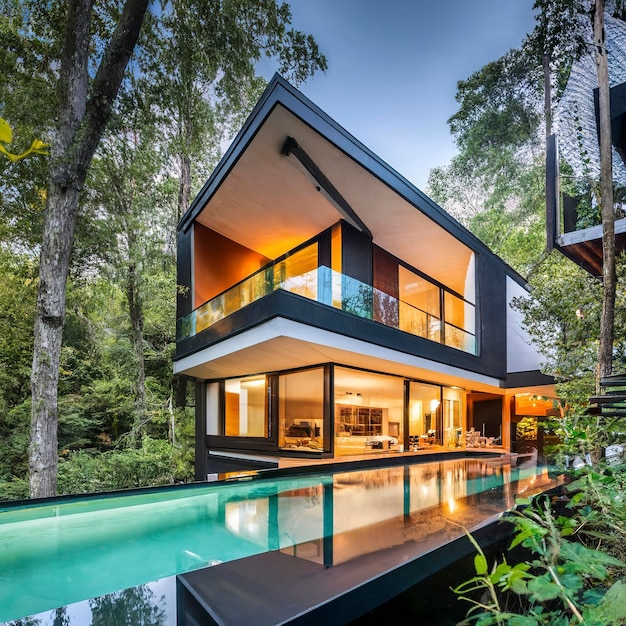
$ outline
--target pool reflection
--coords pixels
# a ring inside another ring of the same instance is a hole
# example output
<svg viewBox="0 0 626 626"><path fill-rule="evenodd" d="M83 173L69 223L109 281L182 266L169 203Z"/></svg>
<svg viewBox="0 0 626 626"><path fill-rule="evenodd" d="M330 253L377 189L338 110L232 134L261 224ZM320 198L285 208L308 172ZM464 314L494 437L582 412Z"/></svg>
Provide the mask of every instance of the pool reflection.
<svg viewBox="0 0 626 626"><path fill-rule="evenodd" d="M509 460L495 459L476 459L380 468L335 474L328 482L274 493L260 498L225 502L225 524L229 531L268 550L276 550L328 566L335 565L374 552L409 543L428 549L433 540L450 540L463 534L464 529L478 526L514 505L516 495L529 495L551 487L553 482L545 468L512 466Z"/></svg>

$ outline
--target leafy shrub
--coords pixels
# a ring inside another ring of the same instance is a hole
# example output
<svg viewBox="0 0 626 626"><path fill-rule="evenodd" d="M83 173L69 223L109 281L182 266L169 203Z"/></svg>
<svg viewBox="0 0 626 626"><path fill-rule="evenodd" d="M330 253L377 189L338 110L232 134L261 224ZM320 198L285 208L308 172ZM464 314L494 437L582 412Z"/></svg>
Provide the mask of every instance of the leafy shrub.
<svg viewBox="0 0 626 626"><path fill-rule="evenodd" d="M588 478L599 488L588 491L578 491L581 483L573 485L574 494L566 508L559 513L558 503L545 495L518 502L523 506L504 519L515 526L514 535L509 551L521 545L527 550L527 559L511 565L504 556L489 569L486 557L474 539L469 536L477 551L475 562L476 575L453 589L460 598L473 604L463 624L474 623L478 626L504 625L519 626L566 626L570 624L605 625L626 625L626 584L614 576L626 567L626 563L600 548L603 544L611 550L611 535L617 531L620 536L619 546L623 541L623 529L614 520L624 521L623 515L616 516L605 513L613 501L623 513L623 504L617 496L621 483L588 474ZM591 499L596 497L603 491L600 507L596 501L591 506ZM605 490L610 484L613 495Z"/></svg>
<svg viewBox="0 0 626 626"><path fill-rule="evenodd" d="M22 500L29 498L29 484L28 480L18 477L12 476L4 480L0 480L0 501Z"/></svg>
<svg viewBox="0 0 626 626"><path fill-rule="evenodd" d="M168 442L144 437L141 448L132 448L96 453L84 451L62 453L59 465L58 494L82 493L114 490L138 487L173 484L178 477L176 471L175 451Z"/></svg>

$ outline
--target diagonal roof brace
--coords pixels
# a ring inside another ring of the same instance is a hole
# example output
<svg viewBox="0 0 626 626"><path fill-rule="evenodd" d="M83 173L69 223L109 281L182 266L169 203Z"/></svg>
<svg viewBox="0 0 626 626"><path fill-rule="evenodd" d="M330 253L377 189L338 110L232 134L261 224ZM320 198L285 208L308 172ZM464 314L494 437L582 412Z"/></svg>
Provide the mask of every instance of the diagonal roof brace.
<svg viewBox="0 0 626 626"><path fill-rule="evenodd" d="M336 209L342 216L347 221L353 226L370 237L372 237L372 233L358 216L349 204L306 152L302 148L294 138L288 136L281 150L282 155L295 157L307 174L316 188Z"/></svg>

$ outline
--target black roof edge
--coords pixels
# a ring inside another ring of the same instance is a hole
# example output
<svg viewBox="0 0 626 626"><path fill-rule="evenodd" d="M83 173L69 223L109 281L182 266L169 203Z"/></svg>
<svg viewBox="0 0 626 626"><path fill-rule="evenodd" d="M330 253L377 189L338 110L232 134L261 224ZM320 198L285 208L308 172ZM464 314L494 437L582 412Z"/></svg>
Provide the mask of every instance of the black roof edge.
<svg viewBox="0 0 626 626"><path fill-rule="evenodd" d="M509 372L504 383L504 388L511 389L533 386L551 385L556 383L555 377L543 373L539 370L528 370L530 371L513 372Z"/></svg>
<svg viewBox="0 0 626 626"><path fill-rule="evenodd" d="M509 276L524 288L528 290L528 281L496 254L483 242L412 183L373 152L279 74L275 73L255 106L220 161L179 222L178 230L187 230L209 200L275 106L279 103L298 117L303 118L285 101L291 98L296 100L315 117L321 120L365 157L358 159L353 150L348 152L334 141L317 125L313 124L311 119L303 120L317 132L392 189L407 201L458 239L477 252L485 253L498 261Z"/></svg>

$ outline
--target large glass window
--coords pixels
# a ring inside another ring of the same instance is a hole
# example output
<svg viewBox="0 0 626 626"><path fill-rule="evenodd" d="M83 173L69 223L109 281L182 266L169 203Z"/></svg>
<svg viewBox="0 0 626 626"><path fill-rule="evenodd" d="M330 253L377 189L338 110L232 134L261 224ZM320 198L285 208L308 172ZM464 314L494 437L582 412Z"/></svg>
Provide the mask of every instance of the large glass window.
<svg viewBox="0 0 626 626"><path fill-rule="evenodd" d="M403 437L404 381L399 378L354 370L348 368L336 367L334 380L335 410L335 455L361 454L383 450L402 450Z"/></svg>
<svg viewBox="0 0 626 626"><path fill-rule="evenodd" d="M177 340L192 336L275 290L280 289L338 308L353 315L376 321L414 335L473 354L479 353L476 338L476 287L474 254L469 251L435 279L416 269L404 266L393 256L375 247L373 275L373 282L364 282L343 273L345 252L342 248L341 225L332 228L330 266L320 266L318 241L289 253L246 278L202 305L186 317L178 320Z"/></svg>
<svg viewBox="0 0 626 626"><path fill-rule="evenodd" d="M254 437L267 437L268 429L266 394L266 376L256 376L246 378L230 379L225 382L225 436Z"/></svg>
<svg viewBox="0 0 626 626"><path fill-rule="evenodd" d="M279 447L297 451L324 450L323 429L324 401L324 371L322 367L316 369L286 374L279 376Z"/></svg>
<svg viewBox="0 0 626 626"><path fill-rule="evenodd" d="M441 442L442 435L441 430L441 390L439 386L415 382L411 382L409 388L409 437L410 447L419 448Z"/></svg>
<svg viewBox="0 0 626 626"><path fill-rule="evenodd" d="M463 436L462 424L462 420L464 409L464 399L465 395L461 389L453 388L443 388L443 441L445 446L452 447L458 447L462 445Z"/></svg>
<svg viewBox="0 0 626 626"><path fill-rule="evenodd" d="M468 302L446 291L444 295L445 344L471 353L475 352L475 306Z"/></svg>
<svg viewBox="0 0 626 626"><path fill-rule="evenodd" d="M440 341L440 289L429 281L402 266L399 266L399 328L407 332L436 341Z"/></svg>

